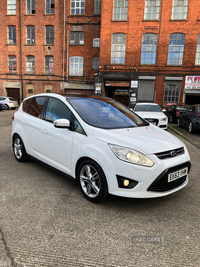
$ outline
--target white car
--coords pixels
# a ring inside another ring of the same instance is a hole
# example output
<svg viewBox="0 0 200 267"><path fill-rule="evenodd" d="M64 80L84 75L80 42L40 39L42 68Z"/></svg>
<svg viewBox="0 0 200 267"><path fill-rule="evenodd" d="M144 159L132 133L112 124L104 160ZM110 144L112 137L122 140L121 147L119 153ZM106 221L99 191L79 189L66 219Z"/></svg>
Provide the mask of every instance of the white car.
<svg viewBox="0 0 200 267"><path fill-rule="evenodd" d="M14 109L18 108L18 102L12 97L10 97L0 96L0 103L5 105L7 110L10 109Z"/></svg>
<svg viewBox="0 0 200 267"><path fill-rule="evenodd" d="M93 203L105 199L108 194L133 198L144 198L161 197L177 191L186 186L188 182L188 175L190 168L190 157L184 144L174 136L143 120L123 105L113 99L98 96L88 97L67 97L52 93L32 96L24 100L17 111L13 114L12 131L12 142L14 155L17 161L22 162L29 158L36 159L53 167L77 180L84 196Z"/></svg>
<svg viewBox="0 0 200 267"><path fill-rule="evenodd" d="M159 105L155 103L144 103L140 102L142 103L137 103L134 108L134 112L146 120L155 125L163 129L167 130L168 126L168 119L166 115L163 112Z"/></svg>

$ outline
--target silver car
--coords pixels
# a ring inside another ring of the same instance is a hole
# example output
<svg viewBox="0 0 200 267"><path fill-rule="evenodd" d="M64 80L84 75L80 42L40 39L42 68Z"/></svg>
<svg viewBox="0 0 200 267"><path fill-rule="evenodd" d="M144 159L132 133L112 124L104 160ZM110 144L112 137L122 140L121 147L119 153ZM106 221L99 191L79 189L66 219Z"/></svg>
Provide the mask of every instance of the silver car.
<svg viewBox="0 0 200 267"><path fill-rule="evenodd" d="M17 106L19 106L17 101L12 97L10 97L0 96L0 103L5 105L7 110L10 109L15 109L19 107Z"/></svg>

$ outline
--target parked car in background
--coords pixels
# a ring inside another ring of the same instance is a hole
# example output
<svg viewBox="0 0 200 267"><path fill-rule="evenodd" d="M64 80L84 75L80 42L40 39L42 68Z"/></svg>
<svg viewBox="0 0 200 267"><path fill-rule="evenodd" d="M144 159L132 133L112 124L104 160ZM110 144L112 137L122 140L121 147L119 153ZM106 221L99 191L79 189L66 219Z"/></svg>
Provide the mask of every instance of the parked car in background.
<svg viewBox="0 0 200 267"><path fill-rule="evenodd" d="M12 145L15 158L18 162L26 161L28 157L36 159L55 168L77 180L82 193L89 201L96 202L105 199L107 195L111 194L124 197L141 198L161 197L173 193L186 186L188 182L188 175L190 168L190 157L186 147L179 139L142 119L128 108L113 99L98 96L88 97L68 97L51 93L32 96L25 99L18 110L13 114L12 131Z"/></svg>
<svg viewBox="0 0 200 267"><path fill-rule="evenodd" d="M200 130L200 104L195 104L197 105L192 105L188 110L188 111L180 116L179 117L177 122L178 124L178 126L182 127L187 128L190 133L194 133L195 131Z"/></svg>
<svg viewBox="0 0 200 267"><path fill-rule="evenodd" d="M172 123L177 123L177 121L180 115L184 114L186 111L187 113L187 111L189 107L189 105L181 105L183 106L177 105L179 106L175 105L170 106L168 109L167 109L165 113L168 118L169 122Z"/></svg>
<svg viewBox="0 0 200 267"><path fill-rule="evenodd" d="M151 123L163 129L167 130L168 126L168 119L166 115L163 112L159 105L155 103L151 103L141 102L136 104L133 111L140 116Z"/></svg>
<svg viewBox="0 0 200 267"><path fill-rule="evenodd" d="M0 103L5 105L7 110L10 109L14 109L18 108L18 102L12 97L10 97L0 96Z"/></svg>
<svg viewBox="0 0 200 267"><path fill-rule="evenodd" d="M5 105L0 103L0 111L5 110L6 109Z"/></svg>

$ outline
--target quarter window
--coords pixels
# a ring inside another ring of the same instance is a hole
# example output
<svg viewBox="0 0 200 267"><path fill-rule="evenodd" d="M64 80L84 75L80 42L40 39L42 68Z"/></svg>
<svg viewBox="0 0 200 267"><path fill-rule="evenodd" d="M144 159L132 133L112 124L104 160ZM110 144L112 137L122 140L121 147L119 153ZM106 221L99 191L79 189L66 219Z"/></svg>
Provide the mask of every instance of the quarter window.
<svg viewBox="0 0 200 267"><path fill-rule="evenodd" d="M78 45L82 44L83 46L84 42L84 32L80 32L72 31L70 33L70 44L78 44L76 45L80 44Z"/></svg>
<svg viewBox="0 0 200 267"><path fill-rule="evenodd" d="M35 71L35 57L33 56L27 56L26 65L26 72L29 73L34 73Z"/></svg>
<svg viewBox="0 0 200 267"><path fill-rule="evenodd" d="M25 13L30 14L35 14L35 0L27 0L27 12Z"/></svg>
<svg viewBox="0 0 200 267"><path fill-rule="evenodd" d="M114 0L113 15L113 20L127 20L128 10L128 0Z"/></svg>
<svg viewBox="0 0 200 267"><path fill-rule="evenodd" d="M17 67L16 56L12 55L10 56L9 57L9 73L16 73L17 71Z"/></svg>
<svg viewBox="0 0 200 267"><path fill-rule="evenodd" d="M54 0L46 0L46 14L54 14L55 12L55 4Z"/></svg>
<svg viewBox="0 0 200 267"><path fill-rule="evenodd" d="M195 65L200 65L200 34L198 34L197 48L196 51Z"/></svg>
<svg viewBox="0 0 200 267"><path fill-rule="evenodd" d="M172 13L172 19L187 19L188 4L188 0L173 0Z"/></svg>
<svg viewBox="0 0 200 267"><path fill-rule="evenodd" d="M144 19L151 20L159 19L160 4L160 0L145 0L145 6Z"/></svg>
<svg viewBox="0 0 200 267"><path fill-rule="evenodd" d="M126 63L125 62L125 58L126 44L126 34L117 33L112 35L112 40L111 57L111 63L122 64Z"/></svg>
<svg viewBox="0 0 200 267"><path fill-rule="evenodd" d="M84 15L85 13L85 0L71 0L71 14L74 15Z"/></svg>
<svg viewBox="0 0 200 267"><path fill-rule="evenodd" d="M170 35L169 49L168 52L168 64L178 65L182 65L184 49L185 38L185 34L181 34L175 33Z"/></svg>
<svg viewBox="0 0 200 267"><path fill-rule="evenodd" d="M54 44L54 26L46 26L46 44Z"/></svg>
<svg viewBox="0 0 200 267"><path fill-rule="evenodd" d="M35 26L27 26L27 44L31 44L29 45L34 44L35 44Z"/></svg>
<svg viewBox="0 0 200 267"><path fill-rule="evenodd" d="M143 37L142 46L141 63L142 64L155 64L156 58L157 39L157 34L144 34Z"/></svg>
<svg viewBox="0 0 200 267"><path fill-rule="evenodd" d="M8 26L8 44L16 44L16 26Z"/></svg>
<svg viewBox="0 0 200 267"><path fill-rule="evenodd" d="M45 74L53 74L53 57L51 56L46 56L45 59Z"/></svg>
<svg viewBox="0 0 200 267"><path fill-rule="evenodd" d="M35 97L37 98L32 98L32 100L29 105L28 108L27 113L33 116L40 118L44 117L43 116L42 112L43 108L46 98L47 97ZM24 104L24 108L26 108L26 104L25 106ZM26 109L24 110L26 113Z"/></svg>
<svg viewBox="0 0 200 267"><path fill-rule="evenodd" d="M11 15L15 15L16 13L16 0L7 0L7 14Z"/></svg>
<svg viewBox="0 0 200 267"><path fill-rule="evenodd" d="M102 0L94 0L94 14L96 15L100 15L101 13L101 6Z"/></svg>
<svg viewBox="0 0 200 267"><path fill-rule="evenodd" d="M83 57L70 57L70 69L69 74L72 76L83 76Z"/></svg>

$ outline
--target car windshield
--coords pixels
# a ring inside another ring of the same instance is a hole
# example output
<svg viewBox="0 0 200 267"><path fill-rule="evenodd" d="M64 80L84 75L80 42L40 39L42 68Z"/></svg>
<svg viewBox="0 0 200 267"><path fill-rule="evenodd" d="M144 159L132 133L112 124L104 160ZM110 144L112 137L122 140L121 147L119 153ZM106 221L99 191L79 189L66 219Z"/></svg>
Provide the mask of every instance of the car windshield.
<svg viewBox="0 0 200 267"><path fill-rule="evenodd" d="M91 125L99 128L108 129L115 129L122 128L137 127L149 125L148 123L144 121L126 107L113 99L100 97L90 97L86 98L72 97L68 99L69 103L71 104L83 120L87 123Z"/></svg>
<svg viewBox="0 0 200 267"><path fill-rule="evenodd" d="M136 105L135 109L133 110L135 111L150 112L162 112L161 108L159 107L161 106L155 105L150 105L147 104L143 105Z"/></svg>

